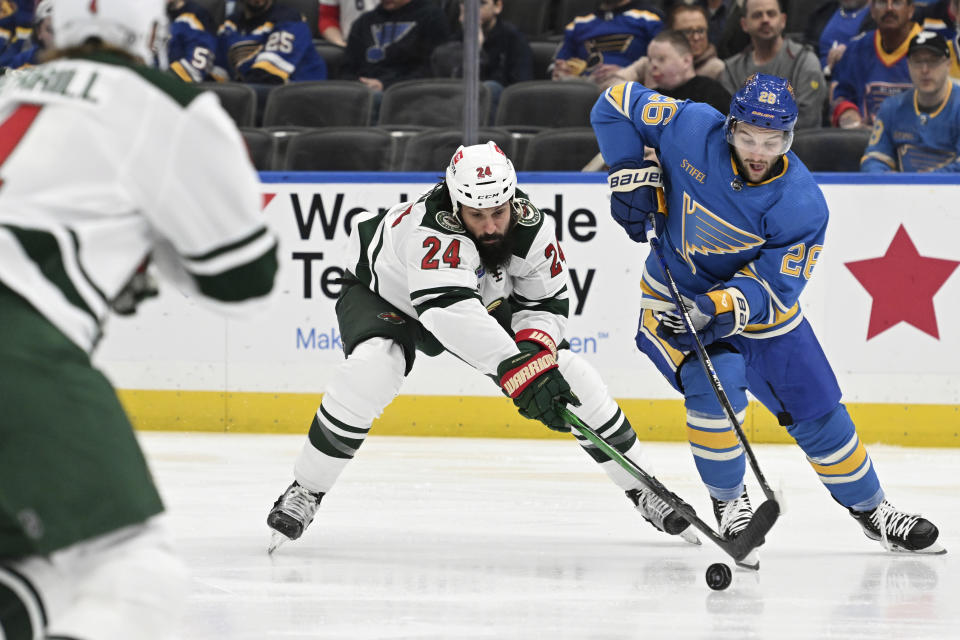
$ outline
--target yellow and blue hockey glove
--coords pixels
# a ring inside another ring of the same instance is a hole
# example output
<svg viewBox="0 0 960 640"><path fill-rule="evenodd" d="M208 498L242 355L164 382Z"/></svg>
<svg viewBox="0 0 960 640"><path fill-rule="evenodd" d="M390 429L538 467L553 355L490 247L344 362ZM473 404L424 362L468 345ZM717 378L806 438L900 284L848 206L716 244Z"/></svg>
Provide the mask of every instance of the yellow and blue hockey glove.
<svg viewBox="0 0 960 640"><path fill-rule="evenodd" d="M608 181L611 191L611 215L624 229L632 240L642 243L647 242L648 232L652 226L658 238L665 222L666 205L662 187L662 172L656 163L648 160L641 163L630 160L613 165L608 174Z"/></svg>
<svg viewBox="0 0 960 640"><path fill-rule="evenodd" d="M741 333L749 322L750 312L746 298L740 290L734 287L730 287L698 295L694 298L695 306L688 310L691 321L698 334L703 345L708 345L720 339ZM672 312L664 312L660 317L660 321L656 334L673 347L682 351L693 351L695 347L693 338L686 330L679 314Z"/></svg>

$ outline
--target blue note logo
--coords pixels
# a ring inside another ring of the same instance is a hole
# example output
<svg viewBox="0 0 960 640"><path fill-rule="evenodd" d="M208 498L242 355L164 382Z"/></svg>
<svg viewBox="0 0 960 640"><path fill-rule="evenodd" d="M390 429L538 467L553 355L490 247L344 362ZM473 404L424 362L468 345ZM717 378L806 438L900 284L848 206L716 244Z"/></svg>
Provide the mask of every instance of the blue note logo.
<svg viewBox="0 0 960 640"><path fill-rule="evenodd" d="M371 63L378 63L383 61L386 56L386 49L390 46L398 42L411 33L418 24L413 21L406 22L389 22L371 25L371 32L374 44L366 50L366 60Z"/></svg>
<svg viewBox="0 0 960 640"><path fill-rule="evenodd" d="M762 245L764 239L730 224L692 199L688 194L684 191L682 224L683 258L691 268L692 272L697 273L692 257L698 253L704 255L737 253Z"/></svg>

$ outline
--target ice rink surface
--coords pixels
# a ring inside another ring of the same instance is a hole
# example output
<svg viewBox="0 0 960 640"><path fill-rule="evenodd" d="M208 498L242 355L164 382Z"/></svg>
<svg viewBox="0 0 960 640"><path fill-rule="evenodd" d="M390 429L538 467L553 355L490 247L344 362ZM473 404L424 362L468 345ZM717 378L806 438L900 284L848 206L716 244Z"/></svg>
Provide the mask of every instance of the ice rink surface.
<svg viewBox="0 0 960 640"><path fill-rule="evenodd" d="M304 437L145 433L140 436L169 509L169 525L192 574L192 591L182 633L183 640L430 639L746 639L939 639L960 637L960 450L868 447L892 503L905 510L921 512L939 525L947 556L922 556L886 553L826 493L796 446L755 445L764 474L785 496L786 511L761 547L759 573L737 570L727 591L710 591L703 576L708 565L729 559L708 541L698 548L654 530L574 442L488 439L370 437L323 503L306 535L267 556L266 512L292 479L292 466ZM687 445L677 443L649 443L658 477L712 523L708 496L698 481ZM763 498L755 484L748 484L755 505Z"/></svg>

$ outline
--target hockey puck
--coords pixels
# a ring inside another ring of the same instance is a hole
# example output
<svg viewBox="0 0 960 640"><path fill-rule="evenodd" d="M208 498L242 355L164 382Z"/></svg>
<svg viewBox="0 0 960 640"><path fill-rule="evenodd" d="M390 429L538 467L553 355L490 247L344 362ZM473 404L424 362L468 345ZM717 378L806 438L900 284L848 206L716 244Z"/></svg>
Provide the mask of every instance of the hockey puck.
<svg viewBox="0 0 960 640"><path fill-rule="evenodd" d="M721 563L714 563L707 568L705 576L707 585L713 590L724 590L732 583L732 570L727 564Z"/></svg>

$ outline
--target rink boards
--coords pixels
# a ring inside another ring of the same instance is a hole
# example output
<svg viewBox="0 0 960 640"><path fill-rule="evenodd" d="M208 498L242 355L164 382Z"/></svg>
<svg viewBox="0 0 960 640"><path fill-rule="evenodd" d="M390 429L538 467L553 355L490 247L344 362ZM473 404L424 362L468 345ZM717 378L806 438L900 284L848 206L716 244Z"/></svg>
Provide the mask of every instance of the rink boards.
<svg viewBox="0 0 960 640"><path fill-rule="evenodd" d="M436 174L292 174L262 173L264 215L281 237L278 295L269 311L250 319L225 319L188 300L168 285L132 319L112 318L97 360L115 383L138 429L305 433L324 387L343 356L334 311L343 244L353 219L365 209L379 209L416 196L436 182ZM783 268L814 271L801 303L835 369L864 440L923 446L960 445L960 212L960 181L932 176L897 176L880 180L855 174L820 174L820 181L832 214L823 253L799 256ZM675 393L634 347L640 276L647 246L632 243L609 217L604 175L596 174L520 174L520 184L538 207L555 218L570 272L571 310L568 337L572 348L594 363L639 432L650 440L683 440L683 408ZM552 437L547 429L519 417L494 384L453 357L419 358L401 393L373 428L379 434L520 437ZM758 442L786 442L789 438L762 407L751 406L746 423L747 432Z"/></svg>

